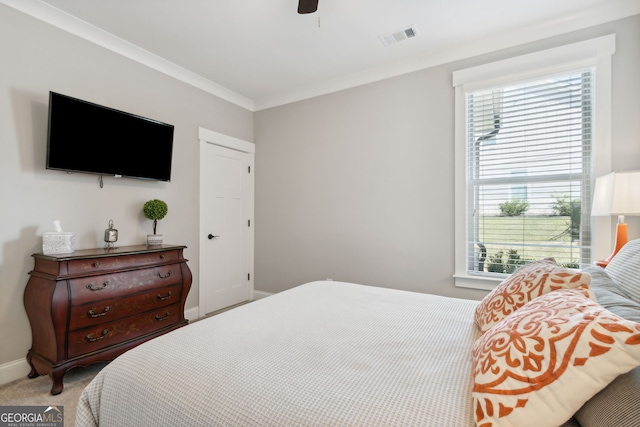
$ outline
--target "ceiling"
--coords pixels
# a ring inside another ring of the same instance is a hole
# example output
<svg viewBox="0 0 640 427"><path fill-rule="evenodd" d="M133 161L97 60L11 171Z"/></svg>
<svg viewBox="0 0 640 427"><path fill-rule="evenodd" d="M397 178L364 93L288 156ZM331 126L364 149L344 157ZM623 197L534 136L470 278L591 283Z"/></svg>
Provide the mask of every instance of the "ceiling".
<svg viewBox="0 0 640 427"><path fill-rule="evenodd" d="M271 107L476 55L580 29L640 13L640 0L319 0L318 13L297 15L297 0L0 0L0 2L139 61L253 111ZM378 37L410 26L417 28L417 36L386 46Z"/></svg>

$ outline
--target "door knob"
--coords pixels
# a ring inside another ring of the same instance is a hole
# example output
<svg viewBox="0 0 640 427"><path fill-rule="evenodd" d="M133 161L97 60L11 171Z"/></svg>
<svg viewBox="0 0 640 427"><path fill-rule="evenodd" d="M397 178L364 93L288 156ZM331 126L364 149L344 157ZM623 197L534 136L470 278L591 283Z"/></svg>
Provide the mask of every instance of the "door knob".
<svg viewBox="0 0 640 427"><path fill-rule="evenodd" d="M208 239L210 239L210 240L215 238L219 238L221 236L217 235L208 234Z"/></svg>

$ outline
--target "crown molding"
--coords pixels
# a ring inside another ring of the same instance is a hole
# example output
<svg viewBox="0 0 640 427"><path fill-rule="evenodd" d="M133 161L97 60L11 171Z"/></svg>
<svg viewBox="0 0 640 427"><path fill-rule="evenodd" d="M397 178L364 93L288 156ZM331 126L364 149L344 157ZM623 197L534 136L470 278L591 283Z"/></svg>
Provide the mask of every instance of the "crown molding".
<svg viewBox="0 0 640 427"><path fill-rule="evenodd" d="M248 110L254 111L254 101L243 96L144 49L112 34L41 1L25 0L0 0L1 3L20 11L33 17L119 54L181 81Z"/></svg>
<svg viewBox="0 0 640 427"><path fill-rule="evenodd" d="M498 33L464 43L426 52L422 54L350 75L339 77L271 98L254 101L256 111L279 106L335 92L437 66L501 50L584 29L609 22L640 14L640 2L636 0L612 0L576 14L565 16L536 25L521 27L508 33Z"/></svg>

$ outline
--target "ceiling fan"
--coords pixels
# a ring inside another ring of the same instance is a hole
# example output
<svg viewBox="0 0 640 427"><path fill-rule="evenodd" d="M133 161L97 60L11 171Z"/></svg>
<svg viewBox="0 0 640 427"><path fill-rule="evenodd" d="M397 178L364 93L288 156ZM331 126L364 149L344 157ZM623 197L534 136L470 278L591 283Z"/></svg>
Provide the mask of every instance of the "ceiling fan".
<svg viewBox="0 0 640 427"><path fill-rule="evenodd" d="M298 13L301 14L307 14L316 12L318 7L318 0L299 0L298 9Z"/></svg>

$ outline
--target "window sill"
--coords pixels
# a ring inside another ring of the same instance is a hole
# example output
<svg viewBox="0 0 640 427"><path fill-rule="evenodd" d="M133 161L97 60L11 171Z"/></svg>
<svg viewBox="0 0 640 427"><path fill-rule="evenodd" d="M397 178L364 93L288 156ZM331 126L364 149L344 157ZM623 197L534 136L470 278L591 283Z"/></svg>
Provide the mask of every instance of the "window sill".
<svg viewBox="0 0 640 427"><path fill-rule="evenodd" d="M473 289L486 290L490 291L494 289L498 284L502 282L507 275L503 277L486 277L466 275L454 275L454 282L456 287L466 288Z"/></svg>

